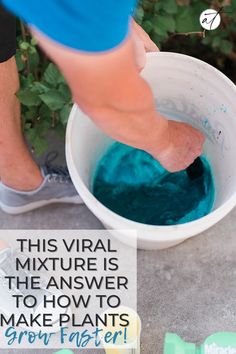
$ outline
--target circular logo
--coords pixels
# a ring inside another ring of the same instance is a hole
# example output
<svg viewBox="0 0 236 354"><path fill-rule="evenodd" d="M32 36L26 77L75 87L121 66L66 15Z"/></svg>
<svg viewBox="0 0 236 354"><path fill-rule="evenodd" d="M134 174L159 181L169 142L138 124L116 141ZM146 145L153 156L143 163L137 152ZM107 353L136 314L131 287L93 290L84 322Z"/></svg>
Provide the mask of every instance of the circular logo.
<svg viewBox="0 0 236 354"><path fill-rule="evenodd" d="M221 20L220 13L217 11L213 9L207 9L202 12L200 16L200 23L202 27L206 30L214 30L220 26Z"/></svg>

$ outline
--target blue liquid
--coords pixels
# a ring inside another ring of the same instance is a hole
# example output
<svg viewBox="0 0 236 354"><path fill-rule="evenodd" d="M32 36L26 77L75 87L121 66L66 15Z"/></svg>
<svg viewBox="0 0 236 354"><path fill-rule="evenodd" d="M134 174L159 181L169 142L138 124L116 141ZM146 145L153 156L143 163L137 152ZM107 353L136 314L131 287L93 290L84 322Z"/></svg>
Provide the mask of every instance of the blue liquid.
<svg viewBox="0 0 236 354"><path fill-rule="evenodd" d="M202 176L194 180L190 180L186 172L169 173L151 156L146 152L118 143L114 143L103 156L99 162L96 172L93 185L93 194L99 201L114 212L128 219L146 224L155 225L171 225L180 224L195 220L208 214L211 210L213 205L215 193L214 184L210 166L208 162L205 158L201 157L204 167L204 172Z"/></svg>

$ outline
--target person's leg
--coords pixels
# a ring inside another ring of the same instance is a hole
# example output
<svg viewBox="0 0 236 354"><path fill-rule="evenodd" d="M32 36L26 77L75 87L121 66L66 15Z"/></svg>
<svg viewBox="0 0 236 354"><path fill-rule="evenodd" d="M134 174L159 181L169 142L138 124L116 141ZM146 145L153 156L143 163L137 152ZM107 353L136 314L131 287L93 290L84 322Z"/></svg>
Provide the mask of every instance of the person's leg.
<svg viewBox="0 0 236 354"><path fill-rule="evenodd" d="M32 158L24 140L21 129L20 114L20 105L15 94L19 88L19 80L14 56L15 48L15 19L0 7L0 94L0 175L2 183L17 190L31 190L36 188L42 183L43 179L39 168Z"/></svg>
<svg viewBox="0 0 236 354"><path fill-rule="evenodd" d="M22 135L20 117L20 105L15 94L19 88L19 80L14 56L16 49L16 42L15 19L0 7L0 180L0 208L7 213L14 214L19 214L25 212L50 204L59 202L66 203L80 204L82 201L73 185L66 167L52 165L52 157L47 157L44 165L40 169L32 158ZM0 242L0 250L4 247Z"/></svg>
<svg viewBox="0 0 236 354"><path fill-rule="evenodd" d="M20 112L20 105L15 94L19 87L19 83L15 60L13 56L12 58L3 63L0 63L0 171L1 181L6 185L18 190L31 190L37 188L42 183L43 179L39 168L32 158L26 145L21 131Z"/></svg>

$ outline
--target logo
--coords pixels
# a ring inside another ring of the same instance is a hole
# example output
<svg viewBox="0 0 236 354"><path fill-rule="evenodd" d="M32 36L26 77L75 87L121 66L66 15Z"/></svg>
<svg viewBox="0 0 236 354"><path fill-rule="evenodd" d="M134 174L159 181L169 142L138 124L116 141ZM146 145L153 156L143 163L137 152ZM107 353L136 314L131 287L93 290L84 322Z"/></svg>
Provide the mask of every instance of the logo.
<svg viewBox="0 0 236 354"><path fill-rule="evenodd" d="M205 352L207 354L236 354L236 349L233 347L228 346L226 347L221 347L216 344L217 343L213 343L208 345L207 344L204 346Z"/></svg>
<svg viewBox="0 0 236 354"><path fill-rule="evenodd" d="M217 11L214 9L208 9L203 11L200 16L200 23L202 27L206 30L214 30L218 28L221 22L221 18L220 13L222 13L223 9L222 7L221 9Z"/></svg>

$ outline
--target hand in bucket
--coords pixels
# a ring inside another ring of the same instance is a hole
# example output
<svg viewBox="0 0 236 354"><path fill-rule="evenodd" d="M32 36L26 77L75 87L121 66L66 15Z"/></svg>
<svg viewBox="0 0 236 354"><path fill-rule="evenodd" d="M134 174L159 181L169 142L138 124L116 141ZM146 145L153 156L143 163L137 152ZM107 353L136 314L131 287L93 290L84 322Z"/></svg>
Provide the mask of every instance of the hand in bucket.
<svg viewBox="0 0 236 354"><path fill-rule="evenodd" d="M175 172L186 169L190 165L194 162L195 159L201 155L205 138L203 134L198 130L194 128L190 125L185 123L168 120L168 127L163 135L163 141L167 141L165 147L161 152L155 153L155 151L150 153L162 164L162 166L171 172Z"/></svg>

